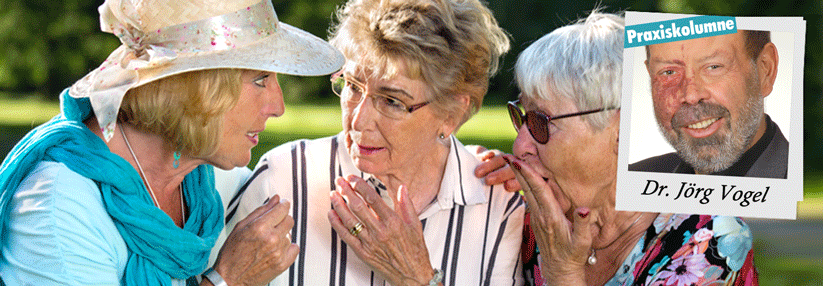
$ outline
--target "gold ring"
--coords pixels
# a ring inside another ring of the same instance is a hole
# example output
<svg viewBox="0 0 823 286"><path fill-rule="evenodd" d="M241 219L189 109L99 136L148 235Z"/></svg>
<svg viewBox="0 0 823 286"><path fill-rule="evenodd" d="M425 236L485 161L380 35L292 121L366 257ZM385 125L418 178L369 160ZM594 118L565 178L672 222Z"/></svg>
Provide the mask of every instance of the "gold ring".
<svg viewBox="0 0 823 286"><path fill-rule="evenodd" d="M363 225L359 222L358 222L350 229L350 233L354 236L358 236L358 234L362 231L363 227Z"/></svg>

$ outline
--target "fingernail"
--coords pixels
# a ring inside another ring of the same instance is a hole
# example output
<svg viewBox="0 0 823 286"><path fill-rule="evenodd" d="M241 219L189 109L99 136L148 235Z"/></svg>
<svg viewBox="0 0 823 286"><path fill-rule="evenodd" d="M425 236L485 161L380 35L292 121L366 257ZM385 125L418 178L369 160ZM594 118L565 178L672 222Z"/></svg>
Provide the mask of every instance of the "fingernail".
<svg viewBox="0 0 823 286"><path fill-rule="evenodd" d="M514 168L518 171L521 171L522 168L519 162L515 161L511 163Z"/></svg>
<svg viewBox="0 0 823 286"><path fill-rule="evenodd" d="M586 218L589 214L590 213L589 209L585 208L583 208L578 211L578 215L582 218Z"/></svg>

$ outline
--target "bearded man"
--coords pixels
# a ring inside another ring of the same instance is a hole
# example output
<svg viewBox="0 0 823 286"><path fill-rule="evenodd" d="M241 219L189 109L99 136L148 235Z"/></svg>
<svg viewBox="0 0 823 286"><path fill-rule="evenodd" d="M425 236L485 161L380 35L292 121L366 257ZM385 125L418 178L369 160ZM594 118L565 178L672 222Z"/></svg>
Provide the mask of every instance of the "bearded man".
<svg viewBox="0 0 823 286"><path fill-rule="evenodd" d="M740 30L736 33L646 46L647 58L645 64L651 79L651 86L655 116L661 132L676 152L649 158L629 165L629 171L640 171L773 178L787 178L788 142L778 127L764 111L764 98L771 93L777 73L778 55L768 31L752 31Z"/></svg>

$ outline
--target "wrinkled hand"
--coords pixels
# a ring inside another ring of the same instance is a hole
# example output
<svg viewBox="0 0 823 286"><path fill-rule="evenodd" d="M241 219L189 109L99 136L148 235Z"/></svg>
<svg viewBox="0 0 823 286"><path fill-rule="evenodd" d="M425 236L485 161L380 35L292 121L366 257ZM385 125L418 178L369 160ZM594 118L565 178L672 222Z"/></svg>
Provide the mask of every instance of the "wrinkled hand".
<svg viewBox="0 0 823 286"><path fill-rule="evenodd" d="M398 189L398 198L394 199L395 210L389 207L375 190L362 178L352 175L348 179L340 178L336 180L339 190L329 193L333 209L329 211L328 216L332 226L358 257L393 285L426 285L433 275L432 268L423 235L422 226L405 187ZM349 232L359 220L363 226L362 230L356 237ZM347 204L344 197L348 200Z"/></svg>
<svg viewBox="0 0 823 286"><path fill-rule="evenodd" d="M471 151L473 151L476 156L482 163L477 166L474 171L476 177L483 178L485 184L490 185L503 184L505 189L510 192L514 192L522 189L519 183L515 178L514 173L509 166L503 159L503 155L508 155L498 150L487 150L485 147L477 145L469 145L465 147Z"/></svg>
<svg viewBox="0 0 823 286"><path fill-rule="evenodd" d="M276 195L264 205L259 207L238 223L230 234L219 252L214 268L224 279L228 285L262 285L269 282L292 265L299 253L299 248L296 244L292 244L289 232L294 224L294 220L288 213L290 205L288 201L280 202L280 196Z"/></svg>
<svg viewBox="0 0 823 286"><path fill-rule="evenodd" d="M587 285L585 279L585 272L586 262L591 249L592 239L592 233L596 216L595 211L585 207L580 207L575 210L572 223L565 215L547 182L534 171L528 164L510 155L505 155L506 160L513 166L515 176L523 188L523 196L527 203L531 221L531 227L534 232L537 244L539 248L542 261L541 266L541 272L548 285Z"/></svg>

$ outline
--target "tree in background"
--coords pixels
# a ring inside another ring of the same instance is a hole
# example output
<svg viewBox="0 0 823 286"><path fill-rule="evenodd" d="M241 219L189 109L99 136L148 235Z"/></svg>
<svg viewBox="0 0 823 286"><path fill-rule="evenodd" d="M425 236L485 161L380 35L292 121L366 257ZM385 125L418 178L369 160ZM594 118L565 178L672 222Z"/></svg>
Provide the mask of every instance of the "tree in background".
<svg viewBox="0 0 823 286"><path fill-rule="evenodd" d="M64 0L60 1L38 0L2 0L0 4L0 90L18 94L38 93L52 95L67 87L90 70L97 67L119 43L116 37L99 32L99 22L96 8L101 4L91 0Z"/></svg>

